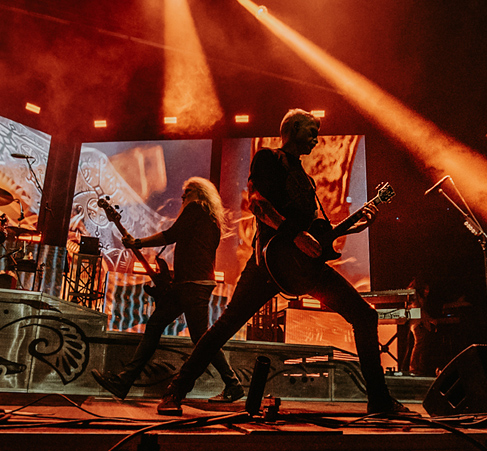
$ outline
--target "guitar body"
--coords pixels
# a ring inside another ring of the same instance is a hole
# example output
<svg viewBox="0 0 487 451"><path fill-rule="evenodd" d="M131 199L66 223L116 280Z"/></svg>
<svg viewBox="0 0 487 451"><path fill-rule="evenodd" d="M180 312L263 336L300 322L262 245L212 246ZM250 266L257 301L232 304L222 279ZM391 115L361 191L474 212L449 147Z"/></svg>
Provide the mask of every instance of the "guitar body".
<svg viewBox="0 0 487 451"><path fill-rule="evenodd" d="M167 292L171 285L172 281L172 276L166 261L161 258L156 258L157 268L158 266L158 272L154 272L150 277L152 282L152 285L148 283L143 286L144 292L154 299L156 304L162 299L163 295Z"/></svg>
<svg viewBox="0 0 487 451"><path fill-rule="evenodd" d="M267 268L273 279L284 293L291 295L304 295L312 288L313 282L320 272L327 261L339 258L341 254L337 253L333 248L333 242L335 238L332 228L327 221L320 219L316 219L312 224L308 231L313 237L319 241L322 247L322 255L317 258L311 258L301 251L288 236L281 234L275 235L267 244L263 251L264 260L266 264Z"/></svg>
<svg viewBox="0 0 487 451"><path fill-rule="evenodd" d="M322 270L327 261L338 259L341 255L334 250L333 243L339 236L345 235L350 228L366 214L365 210L362 208L351 215L335 227L331 226L329 222L322 219L316 219L307 231L321 244L323 254L317 258L311 258L301 251L288 236L281 234L275 235L268 243L263 251L264 260L268 271L274 281L280 288L282 292L295 296L307 294L313 288L314 282ZM387 182L379 185L377 195L367 205L374 205L390 202L395 193L391 186Z"/></svg>
<svg viewBox="0 0 487 451"><path fill-rule="evenodd" d="M144 284L144 291L156 301L156 304L160 300L166 291L170 288L172 281L172 277L171 272L165 260L159 257L156 257L158 272L153 274L151 277L151 279L154 285Z"/></svg>

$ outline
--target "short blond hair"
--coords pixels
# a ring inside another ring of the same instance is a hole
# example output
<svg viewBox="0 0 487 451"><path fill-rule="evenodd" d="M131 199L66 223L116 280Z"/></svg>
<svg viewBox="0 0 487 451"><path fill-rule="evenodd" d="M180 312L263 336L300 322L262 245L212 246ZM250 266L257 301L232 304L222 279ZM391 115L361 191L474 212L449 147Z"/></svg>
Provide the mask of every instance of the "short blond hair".
<svg viewBox="0 0 487 451"><path fill-rule="evenodd" d="M293 130L295 121L302 123L309 122L314 122L319 129L321 124L320 119L316 117L312 114L302 109L297 108L295 109L290 109L283 118L281 122L280 129L280 135L283 143L286 143L289 139Z"/></svg>

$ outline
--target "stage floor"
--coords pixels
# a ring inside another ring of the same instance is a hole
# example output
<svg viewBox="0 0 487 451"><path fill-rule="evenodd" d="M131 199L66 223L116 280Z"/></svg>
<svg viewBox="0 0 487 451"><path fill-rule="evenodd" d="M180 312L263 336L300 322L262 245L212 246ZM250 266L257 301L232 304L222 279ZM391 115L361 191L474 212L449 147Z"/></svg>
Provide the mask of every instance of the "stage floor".
<svg viewBox="0 0 487 451"><path fill-rule="evenodd" d="M250 418L245 411L245 401L221 405L198 399L187 399L183 405L183 415L179 417L160 416L156 413L157 399L130 398L122 402L110 397L42 395L3 393L0 399L0 408L4 410L7 417L0 421L0 449L4 451L15 450L58 451L62 450L77 451L151 450L176 451L249 451L366 450L456 450L485 449L487 433L483 416L430 418L420 403L407 404L409 408L421 415L416 417L378 418L366 417L366 402L282 401L276 416L266 419L261 415Z"/></svg>

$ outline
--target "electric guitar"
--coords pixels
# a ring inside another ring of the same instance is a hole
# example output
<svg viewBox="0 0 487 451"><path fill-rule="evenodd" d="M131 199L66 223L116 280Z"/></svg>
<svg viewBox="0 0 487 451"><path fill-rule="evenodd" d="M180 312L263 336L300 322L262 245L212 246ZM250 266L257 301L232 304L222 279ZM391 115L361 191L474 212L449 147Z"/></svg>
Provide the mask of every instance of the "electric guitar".
<svg viewBox="0 0 487 451"><path fill-rule="evenodd" d="M320 257L314 258L308 256L300 250L288 236L283 234L277 234L269 240L263 251L264 260L269 273L274 281L284 293L291 295L302 295L308 293L313 286L313 282L320 272L327 261L337 259L342 255L334 250L333 243L338 237L345 235L348 230L365 215L363 207L334 227L327 221L321 218L315 219L307 231L319 242L322 248L322 253ZM384 183L379 186L377 195L365 205L377 205L381 203L389 203L395 195L393 188L388 183Z"/></svg>
<svg viewBox="0 0 487 451"><path fill-rule="evenodd" d="M155 272L139 249L130 248L144 268L147 274L153 282L154 286L145 285L143 290L157 301L160 297L170 286L172 280L171 273L167 264L163 258L156 258L159 272ZM104 209L108 220L113 222L124 238L129 235L129 234L121 223L121 214L112 206L108 202L107 198L100 198L97 203L100 208Z"/></svg>

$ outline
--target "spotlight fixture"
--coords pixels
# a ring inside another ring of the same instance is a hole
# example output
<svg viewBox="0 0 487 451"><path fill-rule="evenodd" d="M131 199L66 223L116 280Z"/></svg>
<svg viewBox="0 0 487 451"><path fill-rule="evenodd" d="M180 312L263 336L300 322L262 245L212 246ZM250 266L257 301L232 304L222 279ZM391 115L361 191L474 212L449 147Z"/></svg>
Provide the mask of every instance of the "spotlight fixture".
<svg viewBox="0 0 487 451"><path fill-rule="evenodd" d="M177 124L177 117L164 117L163 121L165 125L166 124Z"/></svg>
<svg viewBox="0 0 487 451"><path fill-rule="evenodd" d="M144 267L140 262L134 262L132 270L133 274L147 274L147 270ZM153 271L157 271L158 269L156 265L156 264L151 263L149 265Z"/></svg>
<svg viewBox="0 0 487 451"><path fill-rule="evenodd" d="M249 123L249 115L236 115L235 118L235 122L238 123Z"/></svg>
<svg viewBox="0 0 487 451"><path fill-rule="evenodd" d="M35 235L27 236L20 236L16 238L17 241L32 242L40 242L41 240L41 236L40 232Z"/></svg>
<svg viewBox="0 0 487 451"><path fill-rule="evenodd" d="M39 114L41 109L40 107L28 102L27 101L25 108L27 110L32 112L36 114Z"/></svg>
<svg viewBox="0 0 487 451"><path fill-rule="evenodd" d="M261 16L267 14L268 12L268 10L266 6L262 5L258 7L256 14L257 16Z"/></svg>
<svg viewBox="0 0 487 451"><path fill-rule="evenodd" d="M95 120L94 123L94 127L97 128L106 128L107 126L107 121L105 120Z"/></svg>
<svg viewBox="0 0 487 451"><path fill-rule="evenodd" d="M322 310L321 304L319 300L318 300L314 298L303 297L295 299L289 301L288 306L291 308L300 309L300 310L304 309L313 310Z"/></svg>
<svg viewBox="0 0 487 451"><path fill-rule="evenodd" d="M325 110L312 110L311 113L314 116L320 118L324 118L325 116Z"/></svg>

